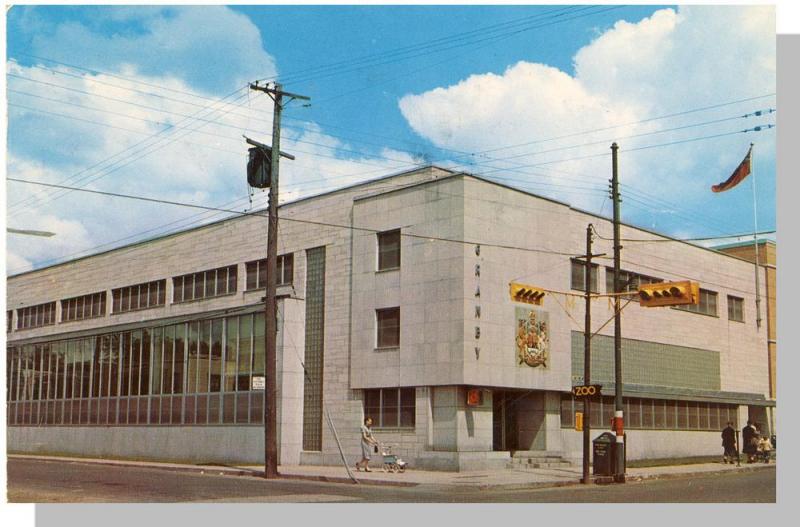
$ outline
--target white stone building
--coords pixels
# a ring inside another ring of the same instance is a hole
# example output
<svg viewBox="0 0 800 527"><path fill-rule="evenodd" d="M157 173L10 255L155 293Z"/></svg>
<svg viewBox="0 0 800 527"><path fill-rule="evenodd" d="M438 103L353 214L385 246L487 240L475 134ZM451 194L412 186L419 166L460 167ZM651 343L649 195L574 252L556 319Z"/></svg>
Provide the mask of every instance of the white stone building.
<svg viewBox="0 0 800 527"><path fill-rule="evenodd" d="M612 255L610 220L471 175L427 167L285 204L280 207L278 361L280 462L286 464L339 464L340 460L331 422L351 463L359 458L359 425L366 414L374 418L376 436L416 467L452 470L507 466L511 456L555 455L576 462L580 459L582 434L574 430L571 386L583 383L583 299L583 266L572 258L584 253L587 223L598 229L594 252ZM45 452L227 463L263 461L263 294L259 260L265 258L267 218L250 214L7 278L8 449L15 452ZM623 372L628 459L721 454L720 431L727 420L767 422L768 364L766 331L756 327L753 266L744 260L623 225L622 270L634 290L639 280L697 280L701 285L701 304L690 309L645 309L633 301L623 310ZM602 383L604 398L592 417L593 437L606 430L613 411L613 323L600 327L614 315L608 300L593 301L593 382ZM517 352L517 333L530 317L530 306L512 302L507 291L512 280L572 294L549 293L534 310L541 354L530 367ZM590 287L601 294L609 292L612 259L596 259ZM478 388L483 395L479 406L468 406L466 390Z"/></svg>

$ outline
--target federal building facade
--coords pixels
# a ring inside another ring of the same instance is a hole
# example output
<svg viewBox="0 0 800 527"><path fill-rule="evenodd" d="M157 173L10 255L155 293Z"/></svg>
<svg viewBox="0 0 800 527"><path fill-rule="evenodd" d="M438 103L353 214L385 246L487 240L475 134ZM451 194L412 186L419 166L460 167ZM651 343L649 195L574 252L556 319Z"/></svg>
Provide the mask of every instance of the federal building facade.
<svg viewBox="0 0 800 527"><path fill-rule="evenodd" d="M334 428L350 463L359 459L359 426L366 415L374 418L375 434L415 467L460 470L509 466L513 457L545 455L575 462L580 458L582 433L575 430L575 413L582 406L571 397L571 386L583 384L583 291L612 292L611 259L595 258L586 284L583 255L587 225L592 222L598 233L593 252L612 254L610 221L541 197L471 175L428 166L281 205L278 271L278 389L279 455L281 464L339 464ZM9 451L231 463L263 463L265 215L238 217L10 277L7 281L7 427ZM720 454L719 431L729 419L741 427L748 418L768 427L767 408L776 404L770 393L768 335L756 322L753 264L734 256L684 243L633 226L623 226L622 279L632 292L643 282L691 279L700 282L701 299L695 307L647 309L626 298L622 316L623 385L628 459ZM593 301L592 382L604 385L587 420L598 434L608 428L613 411L613 324L602 325L614 315L609 300ZM534 284L550 291L539 307L514 302L508 297L510 281Z"/></svg>

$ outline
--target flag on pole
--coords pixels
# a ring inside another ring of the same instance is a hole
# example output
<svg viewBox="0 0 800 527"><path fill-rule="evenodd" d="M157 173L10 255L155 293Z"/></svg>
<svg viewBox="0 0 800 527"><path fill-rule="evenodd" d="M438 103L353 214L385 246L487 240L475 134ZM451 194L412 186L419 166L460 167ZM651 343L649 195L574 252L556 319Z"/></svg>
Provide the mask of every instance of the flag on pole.
<svg viewBox="0 0 800 527"><path fill-rule="evenodd" d="M749 175L751 171L751 164L752 144L746 156L732 174L727 180L711 187L711 190L716 193L725 191L730 189L737 185Z"/></svg>

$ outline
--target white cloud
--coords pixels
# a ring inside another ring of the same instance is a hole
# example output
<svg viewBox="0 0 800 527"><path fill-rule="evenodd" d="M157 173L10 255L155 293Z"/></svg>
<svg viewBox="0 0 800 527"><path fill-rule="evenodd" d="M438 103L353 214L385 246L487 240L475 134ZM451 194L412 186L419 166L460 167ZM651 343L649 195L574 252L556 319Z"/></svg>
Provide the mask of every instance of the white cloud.
<svg viewBox="0 0 800 527"><path fill-rule="evenodd" d="M70 21L59 24L50 29L44 27L31 38L30 53L70 63L104 70L108 64L128 64L142 76L159 76L166 71L204 90L230 90L258 78L272 77L276 72L274 60L264 49L260 32L248 17L223 6L195 6L175 7L104 7L92 10L91 25ZM114 31L102 30L102 26L119 21L137 23L136 30L127 25L124 30Z"/></svg>
<svg viewBox="0 0 800 527"><path fill-rule="evenodd" d="M519 178L533 190L597 211L601 208L611 167L607 156L554 164L549 161L606 154L612 140L621 145L621 168L624 183L656 194L663 188L676 195L672 201L689 207L708 194L708 187L738 164L752 135L740 134L708 141L687 142L670 147L626 153L636 147L678 141L739 130L763 123L765 119L734 120L697 126L690 125L735 116L774 105L773 98L629 126L618 126L676 112L775 92L775 21L772 7L681 6L677 11L665 8L636 23L621 21L574 54L574 73L561 71L548 65L524 62L509 66L503 74L475 74L456 84L402 97L398 106L412 129L440 147L471 151L491 151L466 168L485 175ZM759 151L769 166L774 164L774 133L759 135ZM650 211L641 218L641 224L657 224ZM577 136L572 133L609 128L617 128ZM628 212L643 206L630 198ZM637 138L631 135L660 131L666 132ZM731 197L719 198L714 204L725 203ZM528 143L515 149L503 147ZM596 191L581 190L591 185ZM683 125L686 129L668 131Z"/></svg>
<svg viewBox="0 0 800 527"><path fill-rule="evenodd" d="M71 25L53 30L57 42L75 39L88 49L106 49L122 62L115 67L106 64L102 69L109 73L91 73L66 66L24 66L11 59L7 64L10 88L8 175L13 178L135 195L240 211L266 206L267 193L256 192L250 203L245 177L247 148L242 134L270 143L272 107L270 98L241 89L232 99L236 104L220 103L214 90L201 90L177 70L166 68L167 74L145 74L151 68L127 59L139 57L130 50L158 48L158 39L189 52L193 38L201 48L212 43L228 50L257 44L261 58L266 57L249 21L236 31L188 31L189 26L200 23L197 11L181 9L171 18L149 11L139 20L148 29L138 36L120 37L123 42L94 33L92 28ZM57 232L53 238L8 237L7 270L13 274L63 258L78 256L216 219L227 214L8 182L8 226ZM316 124L287 120L281 149L295 154L298 160L281 163L282 202L383 174L414 161L409 156L391 152L385 155L397 161L348 152L353 147L327 134ZM221 29L241 16L214 7L201 24L217 23ZM236 76L256 78L251 69L233 61ZM140 11L133 9L117 13L117 18L135 18Z"/></svg>

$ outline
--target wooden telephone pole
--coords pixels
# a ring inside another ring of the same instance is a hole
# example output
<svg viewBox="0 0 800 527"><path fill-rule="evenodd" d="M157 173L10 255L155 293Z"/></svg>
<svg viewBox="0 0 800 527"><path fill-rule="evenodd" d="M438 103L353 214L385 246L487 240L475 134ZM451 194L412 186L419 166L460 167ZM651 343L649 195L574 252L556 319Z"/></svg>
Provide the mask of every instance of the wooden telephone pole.
<svg viewBox="0 0 800 527"><path fill-rule="evenodd" d="M274 101L272 144L270 155L270 172L267 245L267 278L265 304L265 399L264 403L265 465L264 477L268 479L278 478L277 401L277 307L276 303L277 271L278 188L279 184L280 134L281 113L283 108L283 98L309 100L307 97L282 91L282 85L273 82L272 87L260 86L256 83L250 85L251 89L267 93ZM250 144L255 143L248 140Z"/></svg>

